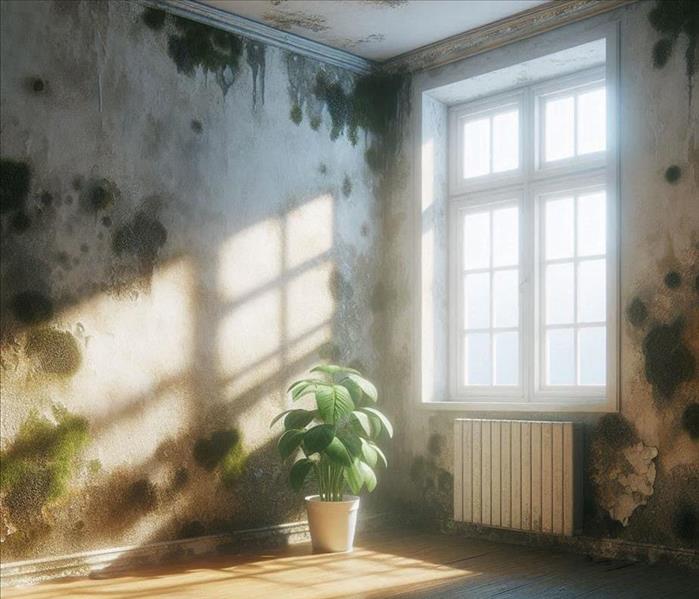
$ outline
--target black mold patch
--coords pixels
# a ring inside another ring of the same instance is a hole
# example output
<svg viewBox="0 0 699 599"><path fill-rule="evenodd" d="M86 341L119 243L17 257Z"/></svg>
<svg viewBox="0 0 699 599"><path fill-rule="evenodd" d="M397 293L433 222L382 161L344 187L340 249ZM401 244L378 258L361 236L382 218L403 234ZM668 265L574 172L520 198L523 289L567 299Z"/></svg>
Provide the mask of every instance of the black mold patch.
<svg viewBox="0 0 699 599"><path fill-rule="evenodd" d="M194 538L202 536L206 533L206 529L204 525L199 521L191 521L184 524L180 529L178 536L178 538L185 539L190 538Z"/></svg>
<svg viewBox="0 0 699 599"><path fill-rule="evenodd" d="M159 252L166 242L167 238L167 230L157 218L145 210L141 210L129 221L120 227L113 235L112 244L114 252L118 255L130 255L139 258L141 269L141 274L151 274Z"/></svg>
<svg viewBox="0 0 699 599"><path fill-rule="evenodd" d="M664 399L670 399L679 385L683 382L690 380L694 375L696 365L695 358L688 347L683 343L682 336L685 325L683 319L679 318L672 325L657 325L648 333L643 343L643 350L645 358L645 373L647 379Z"/></svg>
<svg viewBox="0 0 699 599"><path fill-rule="evenodd" d="M24 82L24 86L27 92L32 95L40 95L46 92L48 85L46 81L40 77L33 76L26 78Z"/></svg>
<svg viewBox="0 0 699 599"><path fill-rule="evenodd" d="M664 282L667 287L671 289L676 289L681 286L682 280L681 275L675 271L671 271L666 274L664 278Z"/></svg>
<svg viewBox="0 0 699 599"><path fill-rule="evenodd" d="M120 193L116 185L108 179L102 179L94 180L90 182L81 195L81 206L84 211L90 213L95 213L112 208L118 201L120 197Z"/></svg>
<svg viewBox="0 0 699 599"><path fill-rule="evenodd" d="M145 25L151 29L157 31L161 29L164 25L167 14L164 11L153 8L146 8L142 15L142 19Z"/></svg>
<svg viewBox="0 0 699 599"><path fill-rule="evenodd" d="M290 118L297 126L301 123L303 119L303 113L301 108L298 104L294 104L290 111Z"/></svg>
<svg viewBox="0 0 699 599"><path fill-rule="evenodd" d="M24 206L29 191L31 175L31 171L27 163L13 160L3 159L0 162L0 214L4 214L16 210L21 210Z"/></svg>
<svg viewBox="0 0 699 599"><path fill-rule="evenodd" d="M324 163L320 163L319 167L318 168L319 173L323 175L327 174L327 165Z"/></svg>
<svg viewBox="0 0 699 599"><path fill-rule="evenodd" d="M103 216L105 217L102 217L101 222L104 227L111 227L112 223L112 221L111 217L107 216Z"/></svg>
<svg viewBox="0 0 699 599"><path fill-rule="evenodd" d="M613 450L621 450L633 445L639 441L637 434L630 422L620 414L605 414L599 420L595 428L594 433L595 438L603 443Z"/></svg>
<svg viewBox="0 0 699 599"><path fill-rule="evenodd" d="M682 425L684 429L693 440L699 440L699 403L692 403L685 408L682 418Z"/></svg>
<svg viewBox="0 0 699 599"><path fill-rule="evenodd" d="M667 168L664 175L665 179L668 183L673 184L677 182L681 177L682 172L679 166L674 165Z"/></svg>
<svg viewBox="0 0 699 599"><path fill-rule="evenodd" d="M345 176L342 185L342 192L345 197L349 197L351 195L352 191L352 183L348 176L346 174Z"/></svg>
<svg viewBox="0 0 699 599"><path fill-rule="evenodd" d="M172 481L172 490L179 491L186 487L189 481L189 472L186 467L180 466L174 473Z"/></svg>
<svg viewBox="0 0 699 599"><path fill-rule="evenodd" d="M51 193L46 191L41 194L40 199L42 205L46 207L50 207L53 201L53 197Z"/></svg>
<svg viewBox="0 0 699 599"><path fill-rule="evenodd" d="M13 216L11 220L12 227L15 232L20 234L24 232L30 228L31 224L31 220L27 214L21 210L16 212Z"/></svg>
<svg viewBox="0 0 699 599"><path fill-rule="evenodd" d="M158 499L158 494L157 487L150 481L146 479L140 479L133 482L128 488L126 500L128 505L133 508L143 511L151 511L157 507Z"/></svg>
<svg viewBox="0 0 699 599"><path fill-rule="evenodd" d="M37 360L38 364L45 373L63 376L69 376L75 373L81 365L82 357L78 344L74 336L70 332L47 328L34 331L29 335L26 350L27 355Z"/></svg>
<svg viewBox="0 0 699 599"><path fill-rule="evenodd" d="M228 453L239 443L240 439L239 433L234 430L221 430L213 433L208 439L204 438L197 440L194 446L193 453L194 460L205 470L211 471L222 462Z"/></svg>
<svg viewBox="0 0 699 599"><path fill-rule="evenodd" d="M82 189L84 182L83 178L81 175L77 175L73 177L71 184L73 188L75 191L79 191Z"/></svg>
<svg viewBox="0 0 699 599"><path fill-rule="evenodd" d="M193 76L197 68L201 68L205 73L210 72L214 73L218 84L225 95L232 84L238 71L240 58L242 54L243 44L241 38L234 34L220 30L177 16L173 18L178 34L170 35L168 41L168 54L175 64L179 72L189 76Z"/></svg>
<svg viewBox="0 0 699 599"><path fill-rule="evenodd" d="M45 322L51 319L54 313L54 306L52 300L42 293L37 291L28 290L16 294L11 301L11 308L16 319L23 324L36 324Z"/></svg>
<svg viewBox="0 0 699 599"><path fill-rule="evenodd" d="M203 130L203 127L201 122L197 120L192 120L191 123L191 130L198 134L201 134Z"/></svg>
<svg viewBox="0 0 699 599"><path fill-rule="evenodd" d="M674 535L685 541L695 541L699 539L699 507L693 504L687 502L682 504L674 514L672 523Z"/></svg>
<svg viewBox="0 0 699 599"><path fill-rule="evenodd" d="M321 121L320 117L316 116L312 116L310 120L310 126L312 130L316 131L320 128Z"/></svg>
<svg viewBox="0 0 699 599"><path fill-rule="evenodd" d="M261 104L264 104L265 82L265 47L263 44L251 41L248 41L245 45L247 62L251 69L253 82L253 107L257 106L258 92Z"/></svg>
<svg viewBox="0 0 699 599"><path fill-rule="evenodd" d="M663 37L653 46L653 63L656 68L661 68L666 65L680 36L686 37L687 43L685 54L686 73L690 90L690 102L692 81L696 65L697 44L699 40L699 3L692 0L684 0L664 1L658 0L648 16L651 26Z"/></svg>

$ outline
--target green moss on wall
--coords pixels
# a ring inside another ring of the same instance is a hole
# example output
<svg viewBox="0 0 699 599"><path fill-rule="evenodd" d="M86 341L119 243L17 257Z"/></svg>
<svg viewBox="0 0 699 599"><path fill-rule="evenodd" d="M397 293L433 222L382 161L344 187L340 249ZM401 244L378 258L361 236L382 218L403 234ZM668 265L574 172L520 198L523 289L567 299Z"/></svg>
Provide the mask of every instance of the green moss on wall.
<svg viewBox="0 0 699 599"><path fill-rule="evenodd" d="M22 425L8 448L0 453L0 491L5 495L12 522L20 523L28 519L29 515L40 513L43 506L66 495L80 455L89 441L89 429L87 420L79 416L70 413L64 408L56 406L53 410L53 419L48 419L33 411Z"/></svg>
<svg viewBox="0 0 699 599"><path fill-rule="evenodd" d="M218 470L224 486L231 487L238 480L245 470L246 460L246 455L243 449L239 432L233 429L214 431L208 438L201 438L196 441L193 450L193 456L198 465L208 471Z"/></svg>

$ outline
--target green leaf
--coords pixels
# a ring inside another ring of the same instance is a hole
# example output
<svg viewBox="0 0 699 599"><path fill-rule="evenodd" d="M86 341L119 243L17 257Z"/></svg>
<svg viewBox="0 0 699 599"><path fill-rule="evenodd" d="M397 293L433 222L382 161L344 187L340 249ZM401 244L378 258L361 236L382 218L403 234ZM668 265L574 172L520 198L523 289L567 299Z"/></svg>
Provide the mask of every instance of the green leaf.
<svg viewBox="0 0 699 599"><path fill-rule="evenodd" d="M324 453L330 460L344 466L348 466L352 464L352 459L343 443L336 437L334 437L328 446L325 448Z"/></svg>
<svg viewBox="0 0 699 599"><path fill-rule="evenodd" d="M393 434L393 428L388 418L384 415L378 410L374 408L368 407L361 408L361 410L370 414L376 417L380 422L383 427L386 431L388 435L392 438Z"/></svg>
<svg viewBox="0 0 699 599"><path fill-rule="evenodd" d="M375 450L380 461L383 463L384 467L388 467L388 464L387 459L383 451L375 444L369 441L368 444Z"/></svg>
<svg viewBox="0 0 699 599"><path fill-rule="evenodd" d="M347 373L360 374L357 370L350 368L344 367L337 365L327 364L329 365L317 365L309 371L314 372L320 372L332 375L342 373Z"/></svg>
<svg viewBox="0 0 699 599"><path fill-rule="evenodd" d="M286 415L294 411L293 409L289 409L284 411L279 414L272 420L270 424L270 428L272 428L277 421L278 421Z"/></svg>
<svg viewBox="0 0 699 599"><path fill-rule="evenodd" d="M285 429L303 429L312 421L316 414L316 412L302 409L298 409L294 410L290 410L284 421Z"/></svg>
<svg viewBox="0 0 699 599"><path fill-rule="evenodd" d="M350 489L354 495L358 495L364 483L364 479L361 471L359 467L360 461L359 459L355 458L349 467L345 468L343 473L345 480L350 488Z"/></svg>
<svg viewBox="0 0 699 599"><path fill-rule="evenodd" d="M378 459L378 454L374 446L370 444L365 439L361 439L361 443L362 455L366 463L373 468L375 467Z"/></svg>
<svg viewBox="0 0 699 599"><path fill-rule="evenodd" d="M335 437L335 431L334 426L326 424L322 424L309 429L305 434L303 442L307 455L323 451L328 447Z"/></svg>
<svg viewBox="0 0 699 599"><path fill-rule="evenodd" d="M282 459L288 458L299 446L303 440L304 436L304 430L292 429L284 432L278 442L278 449Z"/></svg>
<svg viewBox="0 0 699 599"><path fill-rule="evenodd" d="M305 458L303 458L295 462L290 471L290 482L293 490L297 492L301 489L306 477L314 464L311 461Z"/></svg>
<svg viewBox="0 0 699 599"><path fill-rule="evenodd" d="M376 488L377 482L376 476L373 470L369 465L365 463L360 461L358 465L365 485L366 485L368 491L371 492Z"/></svg>
<svg viewBox="0 0 699 599"><path fill-rule="evenodd" d="M352 457L362 457L362 445L360 437L349 430L345 430L337 434L338 437L342 442Z"/></svg>
<svg viewBox="0 0 699 599"><path fill-rule="evenodd" d="M363 395L361 387L349 378L345 378L337 384L341 385L348 390L353 401L356 405L360 405Z"/></svg>
<svg viewBox="0 0 699 599"><path fill-rule="evenodd" d="M319 385L327 386L329 384L324 381L312 379L308 380L299 381L290 387L289 391L291 391L292 401L296 401L305 395L315 393Z"/></svg>
<svg viewBox="0 0 699 599"><path fill-rule="evenodd" d="M325 387L318 386L316 390L316 403L322 420L328 424L335 424L340 418L351 413L355 407L348 390L344 387L339 385L329 385Z"/></svg>
<svg viewBox="0 0 699 599"><path fill-rule="evenodd" d="M372 436L372 429L369 417L366 413L359 411L353 411L352 414L353 419L360 425L361 429L365 432L367 436Z"/></svg>
<svg viewBox="0 0 699 599"><path fill-rule="evenodd" d="M370 382L357 373L349 373L346 378L350 380L358 386L366 396L374 402L376 402L378 398L377 388Z"/></svg>

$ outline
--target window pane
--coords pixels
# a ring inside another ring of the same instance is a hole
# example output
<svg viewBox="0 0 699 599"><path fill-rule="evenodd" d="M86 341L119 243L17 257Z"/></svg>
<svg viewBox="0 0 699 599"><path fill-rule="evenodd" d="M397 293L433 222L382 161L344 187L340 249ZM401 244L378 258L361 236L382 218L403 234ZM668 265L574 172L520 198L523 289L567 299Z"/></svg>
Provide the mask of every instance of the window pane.
<svg viewBox="0 0 699 599"><path fill-rule="evenodd" d="M579 385L593 385L602 386L606 384L606 331L604 327L581 328L578 333L579 357Z"/></svg>
<svg viewBox="0 0 699 599"><path fill-rule="evenodd" d="M578 300L577 309L579 322L604 322L606 318L606 264L605 259L599 260L588 260L578 263Z"/></svg>
<svg viewBox="0 0 699 599"><path fill-rule="evenodd" d="M519 165L519 134L518 113L517 109L509 112L499 114L494 116L492 121L493 133L493 165L492 170L496 173L510 170L517 169Z"/></svg>
<svg viewBox="0 0 699 599"><path fill-rule="evenodd" d="M577 251L579 256L604 254L606 250L606 196L605 191L578 196L577 241L578 246Z"/></svg>
<svg viewBox="0 0 699 599"><path fill-rule="evenodd" d="M480 328L490 328L490 273L477 273L464 276L464 327L467 329Z"/></svg>
<svg viewBox="0 0 699 599"><path fill-rule="evenodd" d="M464 360L465 376L464 381L466 385L491 385L491 364L490 333L474 333L465 335L464 350Z"/></svg>
<svg viewBox="0 0 699 599"><path fill-rule="evenodd" d="M606 150L606 92L604 87L595 90L583 93L578 96L577 135L577 154L583 154Z"/></svg>
<svg viewBox="0 0 699 599"><path fill-rule="evenodd" d="M490 266L490 212L481 212L479 213L469 213L464 216L464 267L468 269L485 268Z"/></svg>
<svg viewBox="0 0 699 599"><path fill-rule="evenodd" d="M546 162L572 157L574 153L574 97L568 97L551 100L547 100L545 104L545 158Z"/></svg>
<svg viewBox="0 0 699 599"><path fill-rule="evenodd" d="M514 327L518 325L518 300L519 292L518 269L497 271L493 275L493 294L494 326L499 327Z"/></svg>
<svg viewBox="0 0 699 599"><path fill-rule="evenodd" d="M546 377L547 385L575 385L575 363L574 340L574 329L555 329L547 331L546 338Z"/></svg>
<svg viewBox="0 0 699 599"><path fill-rule="evenodd" d="M518 264L519 245L518 230L518 209L516 205L511 207L504 208L493 211L493 266L509 266Z"/></svg>
<svg viewBox="0 0 699 599"><path fill-rule="evenodd" d="M506 332L494 334L495 352L495 385L518 385L518 377L519 369L518 365L519 359L518 332Z"/></svg>
<svg viewBox="0 0 699 599"><path fill-rule="evenodd" d="M465 122L463 126L463 178L469 178L484 175L490 173L490 118L484 118Z"/></svg>
<svg viewBox="0 0 699 599"><path fill-rule="evenodd" d="M563 324L572 323L574 318L574 267L573 263L547 265L546 269L545 290L545 324Z"/></svg>
<svg viewBox="0 0 699 599"><path fill-rule="evenodd" d="M574 223L574 203L573 198L563 198L559 199L546 201L545 230L545 255L547 260L562 258L573 257Z"/></svg>

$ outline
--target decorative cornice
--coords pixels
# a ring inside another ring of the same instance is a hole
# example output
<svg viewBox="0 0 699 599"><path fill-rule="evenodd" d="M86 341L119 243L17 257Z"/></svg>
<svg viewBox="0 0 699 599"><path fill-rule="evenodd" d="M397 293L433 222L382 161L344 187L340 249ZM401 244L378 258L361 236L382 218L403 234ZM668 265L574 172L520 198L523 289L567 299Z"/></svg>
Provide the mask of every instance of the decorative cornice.
<svg viewBox="0 0 699 599"><path fill-rule="evenodd" d="M555 0L507 18L462 33L397 56L381 64L383 68L390 70L420 71L438 67L524 39L529 38L538 34L636 2L638 0Z"/></svg>
<svg viewBox="0 0 699 599"><path fill-rule="evenodd" d="M367 73L375 67L375 63L355 55L300 36L277 29L202 3L196 0L137 0L142 4L153 7L221 29L276 47L357 73Z"/></svg>

